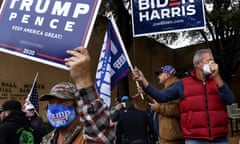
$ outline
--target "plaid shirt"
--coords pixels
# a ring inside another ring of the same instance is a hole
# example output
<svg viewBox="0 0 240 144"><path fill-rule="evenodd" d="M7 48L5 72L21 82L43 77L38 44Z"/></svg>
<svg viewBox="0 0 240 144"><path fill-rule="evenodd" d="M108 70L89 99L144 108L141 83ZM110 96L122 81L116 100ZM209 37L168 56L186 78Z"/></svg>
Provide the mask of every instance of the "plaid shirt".
<svg viewBox="0 0 240 144"><path fill-rule="evenodd" d="M104 144L112 144L114 143L115 133L114 125L110 123L110 111L103 105L103 101L100 99L95 87L91 86L86 88L79 90L76 94L77 103L79 108L78 110L81 116L80 117L80 122L83 123L84 135L85 143L90 144L95 144L99 143Z"/></svg>
<svg viewBox="0 0 240 144"><path fill-rule="evenodd" d="M84 132L84 143L87 144L113 144L114 142L115 136L115 132L114 125L110 123L110 112L103 104L103 102L99 97L94 86L91 86L77 91L75 95L79 109L78 110L81 116L80 121L81 124L79 124L75 127L72 130L65 138L64 140L64 144L69 144L76 139L82 130L83 128ZM51 132L45 136L44 136L41 144L55 144L56 142L57 137L58 133L56 129Z"/></svg>

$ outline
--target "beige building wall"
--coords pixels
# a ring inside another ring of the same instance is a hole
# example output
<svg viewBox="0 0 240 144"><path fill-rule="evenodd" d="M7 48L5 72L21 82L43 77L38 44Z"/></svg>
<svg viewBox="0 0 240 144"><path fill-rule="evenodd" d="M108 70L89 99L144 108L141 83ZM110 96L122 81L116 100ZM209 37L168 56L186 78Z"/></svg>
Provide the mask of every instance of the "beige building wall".
<svg viewBox="0 0 240 144"><path fill-rule="evenodd" d="M1 66L0 73L0 102L1 104L5 101L9 99L15 99L21 101L23 104L27 95L29 90L30 90L36 73L38 72L38 80L39 87L38 91L39 95L46 93L48 93L51 87L56 83L62 81L69 81L69 76L67 71L59 69L42 64L28 60L18 57L3 53L0 53L1 60L0 61L0 68ZM41 104L41 115L44 104Z"/></svg>
<svg viewBox="0 0 240 144"><path fill-rule="evenodd" d="M167 64L169 64L174 65L173 56L172 51L173 53L173 50L161 44L160 44L153 40L146 37L142 37L140 38L135 38L134 44L133 45L129 52L129 56L132 62L133 66L137 66L138 68L142 70L146 78L155 86L161 88L158 84L157 78L154 73L155 70ZM136 86L135 81L132 80L131 76L130 74L129 83L130 83L131 95L134 95L136 92Z"/></svg>

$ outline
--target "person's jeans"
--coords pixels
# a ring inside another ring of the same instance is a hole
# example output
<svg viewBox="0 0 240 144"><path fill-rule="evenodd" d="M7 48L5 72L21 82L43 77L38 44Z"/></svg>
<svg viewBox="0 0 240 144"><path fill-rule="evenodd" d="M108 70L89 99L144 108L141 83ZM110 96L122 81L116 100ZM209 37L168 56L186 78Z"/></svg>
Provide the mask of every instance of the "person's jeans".
<svg viewBox="0 0 240 144"><path fill-rule="evenodd" d="M219 138L215 140L211 141L198 139L185 139L185 144L228 144L228 142L227 138L223 137L225 138Z"/></svg>

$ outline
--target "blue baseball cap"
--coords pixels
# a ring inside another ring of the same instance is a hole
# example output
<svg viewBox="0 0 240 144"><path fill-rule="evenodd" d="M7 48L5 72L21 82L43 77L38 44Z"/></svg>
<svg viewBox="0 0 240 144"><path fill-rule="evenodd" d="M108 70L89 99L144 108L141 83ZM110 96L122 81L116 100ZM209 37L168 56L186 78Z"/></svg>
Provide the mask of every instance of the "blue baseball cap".
<svg viewBox="0 0 240 144"><path fill-rule="evenodd" d="M166 66L159 68L161 69L156 70L155 73L157 76L161 73L167 73L173 75L175 75L176 71L174 67L170 65L164 65Z"/></svg>
<svg viewBox="0 0 240 144"><path fill-rule="evenodd" d="M127 96L122 96L121 98L121 102L124 102L128 100L130 98Z"/></svg>

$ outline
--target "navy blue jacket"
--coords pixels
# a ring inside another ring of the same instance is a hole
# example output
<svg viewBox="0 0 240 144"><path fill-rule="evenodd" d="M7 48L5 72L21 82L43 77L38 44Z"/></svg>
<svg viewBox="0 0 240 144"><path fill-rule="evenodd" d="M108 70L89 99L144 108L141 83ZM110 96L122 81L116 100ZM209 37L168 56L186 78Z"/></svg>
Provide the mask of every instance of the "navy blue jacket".
<svg viewBox="0 0 240 144"><path fill-rule="evenodd" d="M117 139L116 144L124 144L123 139L128 139L130 143L130 144L135 142L137 144L149 144L149 135L148 130L150 126L151 128L151 119L149 115L145 112L134 108L130 108L125 110L121 113L117 126L117 130L116 133Z"/></svg>

